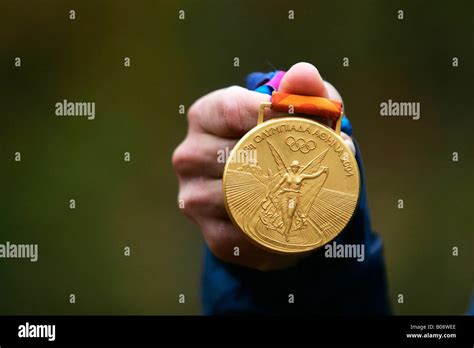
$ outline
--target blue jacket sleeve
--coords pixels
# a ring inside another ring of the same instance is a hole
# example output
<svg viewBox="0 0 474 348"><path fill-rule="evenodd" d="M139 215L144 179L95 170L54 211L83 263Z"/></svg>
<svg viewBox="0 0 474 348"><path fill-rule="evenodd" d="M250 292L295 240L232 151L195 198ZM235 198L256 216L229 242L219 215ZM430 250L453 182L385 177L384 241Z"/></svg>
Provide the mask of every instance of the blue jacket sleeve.
<svg viewBox="0 0 474 348"><path fill-rule="evenodd" d="M202 297L204 314L254 314L275 315L294 314L333 315L391 314L387 288L386 274L381 239L372 231L366 193L363 165L358 147L356 143L356 157L361 173L361 189L359 202L354 215L350 222L334 241L339 244L363 244L365 248L365 259L361 263L354 259L338 259L325 257L323 248L317 250L294 266L285 270L263 272L236 265L225 263L217 259L206 246L202 282ZM294 303L289 303L288 298L291 293L294 297ZM351 126L346 119L346 128ZM347 133L351 133L350 129L346 129Z"/></svg>

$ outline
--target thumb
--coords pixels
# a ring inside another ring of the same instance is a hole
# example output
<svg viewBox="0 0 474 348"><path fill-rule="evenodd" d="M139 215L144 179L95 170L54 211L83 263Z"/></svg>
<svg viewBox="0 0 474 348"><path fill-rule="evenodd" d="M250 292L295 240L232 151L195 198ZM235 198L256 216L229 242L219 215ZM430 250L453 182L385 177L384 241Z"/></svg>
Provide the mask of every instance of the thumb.
<svg viewBox="0 0 474 348"><path fill-rule="evenodd" d="M278 91L286 93L321 97L328 98L328 92L324 82L319 72L315 66L309 63L302 62L294 65L289 69L282 79Z"/></svg>
<svg viewBox="0 0 474 348"><path fill-rule="evenodd" d="M301 62L292 66L283 77L280 83L278 90L280 92L302 95L321 97L338 100L342 100L341 96L332 85L324 81L316 67L309 63ZM344 140L355 155L355 147L351 137L343 133L342 134ZM346 118L346 123L350 133L350 124ZM344 118L343 120L343 132L344 130Z"/></svg>

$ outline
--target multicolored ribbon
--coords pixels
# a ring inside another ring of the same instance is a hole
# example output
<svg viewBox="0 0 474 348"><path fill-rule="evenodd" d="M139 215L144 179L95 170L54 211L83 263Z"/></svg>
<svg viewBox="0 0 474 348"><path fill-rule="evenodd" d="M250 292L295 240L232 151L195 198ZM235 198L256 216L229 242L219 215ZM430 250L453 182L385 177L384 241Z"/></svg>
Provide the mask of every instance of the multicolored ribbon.
<svg viewBox="0 0 474 348"><path fill-rule="evenodd" d="M272 94L271 107L274 110L278 111L303 114L323 117L328 118L334 121L338 119L341 115L342 107L342 102L325 98L312 96L304 96L274 91Z"/></svg>
<svg viewBox="0 0 474 348"><path fill-rule="evenodd" d="M292 105L295 113L299 113L327 117L333 120L337 119L340 115L340 111L342 108L342 103L338 101L330 100L324 98L300 96L293 95L293 97L304 97L305 100L299 100L293 99L290 104L290 98L283 102L286 93L277 92L281 81L286 71L273 71L275 72L265 73L255 72L247 76L247 88L248 88L261 93L272 95L272 108L279 111L288 112L288 107ZM350 122L347 117L343 115L341 127L341 131L349 135L352 135L352 127ZM305 98L318 98L308 102L310 100ZM321 101L317 99L324 99L325 101ZM331 104L326 104L326 100Z"/></svg>

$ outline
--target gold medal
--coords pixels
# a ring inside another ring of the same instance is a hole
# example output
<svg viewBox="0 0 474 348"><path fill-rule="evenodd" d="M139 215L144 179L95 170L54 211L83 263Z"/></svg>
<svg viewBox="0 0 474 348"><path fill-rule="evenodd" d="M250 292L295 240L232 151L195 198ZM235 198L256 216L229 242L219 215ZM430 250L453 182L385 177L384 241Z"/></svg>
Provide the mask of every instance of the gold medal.
<svg viewBox="0 0 474 348"><path fill-rule="evenodd" d="M351 219L358 202L360 182L358 165L353 154L340 135L340 128L342 112L337 102L322 98L290 95L274 92L271 103L262 103L258 118L258 125L245 134L233 149L225 166L223 177L223 189L225 205L231 220L243 233L260 246L271 251L283 253L302 253L318 248L329 242L339 234ZM264 110L270 106L277 111L285 110L325 117L335 123L334 131L328 126L307 118L289 115L263 122Z"/></svg>

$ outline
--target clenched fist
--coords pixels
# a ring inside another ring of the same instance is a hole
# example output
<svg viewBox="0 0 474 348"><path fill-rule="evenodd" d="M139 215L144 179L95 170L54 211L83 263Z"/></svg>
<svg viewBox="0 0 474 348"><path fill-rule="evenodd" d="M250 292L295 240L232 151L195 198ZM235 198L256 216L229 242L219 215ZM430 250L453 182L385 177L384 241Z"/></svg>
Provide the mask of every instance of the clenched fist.
<svg viewBox="0 0 474 348"><path fill-rule="evenodd" d="M174 152L172 161L179 180L179 199L184 202L183 212L198 225L208 246L214 255L223 261L242 265L263 271L285 268L297 262L300 256L275 254L260 248L254 244L232 224L225 209L222 188L222 179L225 163L220 163L217 159L218 153L226 148L232 149L240 138L257 123L257 116L260 103L270 101L270 96L236 86L232 86L209 93L198 100L190 107L188 114L188 129L187 136ZM295 94L315 96L341 100L341 97L334 87L322 79L318 71L313 65L306 63L298 63L291 67L280 83L279 91ZM353 152L354 144L348 135L340 133ZM239 256L234 256L234 247L239 247Z"/></svg>

